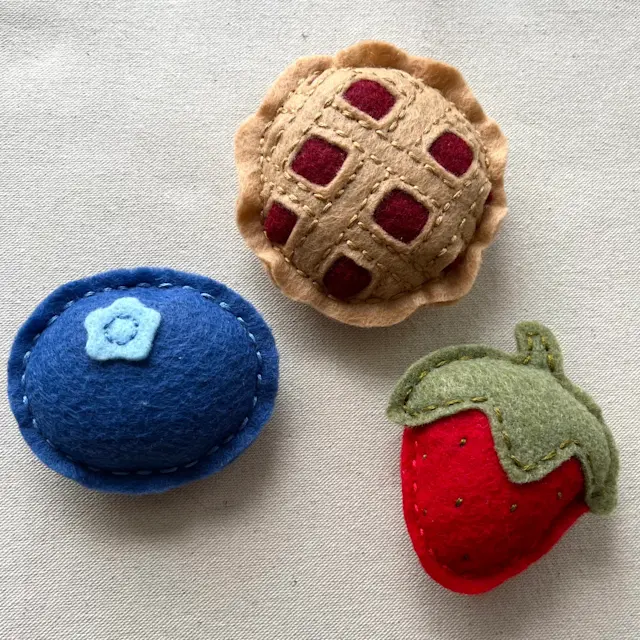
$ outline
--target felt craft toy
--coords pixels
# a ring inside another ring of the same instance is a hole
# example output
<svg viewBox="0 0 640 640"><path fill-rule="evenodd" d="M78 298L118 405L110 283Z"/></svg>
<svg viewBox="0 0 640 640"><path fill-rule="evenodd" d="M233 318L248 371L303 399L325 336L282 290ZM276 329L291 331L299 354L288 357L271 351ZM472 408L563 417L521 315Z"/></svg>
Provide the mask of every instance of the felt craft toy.
<svg viewBox="0 0 640 640"><path fill-rule="evenodd" d="M565 377L559 345L548 329L536 323L524 322L516 326L517 352L513 356L485 346L463 346L446 348L433 353L414 364L401 379L392 396L388 411L390 420L406 426L402 442L401 473L404 515L413 546L426 572L441 585L456 592L471 594L487 591L520 572L547 552L585 511L603 514L614 510L617 494L618 456L614 441L595 402Z"/></svg>
<svg viewBox="0 0 640 640"><path fill-rule="evenodd" d="M18 332L9 360L8 381L10 403L24 438L41 461L59 473L95 490L127 493L160 492L216 472L237 457L254 440L272 413L278 383L278 356L271 331L256 310L238 294L209 278L162 268L141 268L112 271L62 285L41 303Z"/></svg>
<svg viewBox="0 0 640 640"><path fill-rule="evenodd" d="M508 143L495 122L485 115L458 70L435 60L410 56L389 44L364 41L333 56L301 58L276 81L257 112L242 125L236 135L236 158L241 188L236 219L246 242L263 262L272 280L288 297L308 303L329 317L357 326L387 326L403 320L421 306L454 302L470 290L480 267L482 253L494 237L507 210L503 181Z"/></svg>

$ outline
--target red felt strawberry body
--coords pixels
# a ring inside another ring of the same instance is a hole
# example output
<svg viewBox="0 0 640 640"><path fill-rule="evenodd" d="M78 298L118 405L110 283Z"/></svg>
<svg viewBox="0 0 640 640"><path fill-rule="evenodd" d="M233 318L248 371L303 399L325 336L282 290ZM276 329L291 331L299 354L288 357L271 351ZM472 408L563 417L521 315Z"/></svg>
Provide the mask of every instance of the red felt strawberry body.
<svg viewBox="0 0 640 640"><path fill-rule="evenodd" d="M429 355L412 366L398 384L392 396L388 412L390 419L405 426L402 446L401 463L404 516L415 551L428 574L445 587L458 592L471 594L485 592L520 572L545 554L584 512L607 513L615 507L617 493L618 455L612 436L602 419L601 412L590 397L570 382L563 373L562 356L555 338L547 329L535 323L522 323L515 329L519 350L513 355L479 345L447 348Z"/></svg>
<svg viewBox="0 0 640 640"><path fill-rule="evenodd" d="M422 427L405 429L402 446L401 465L404 514L413 545L424 569L443 586L462 593L479 593L492 588L519 572L543 555L588 508L584 501L584 481L579 461L572 457L539 481L517 485L509 480L496 454L488 417L480 410L467 410Z"/></svg>

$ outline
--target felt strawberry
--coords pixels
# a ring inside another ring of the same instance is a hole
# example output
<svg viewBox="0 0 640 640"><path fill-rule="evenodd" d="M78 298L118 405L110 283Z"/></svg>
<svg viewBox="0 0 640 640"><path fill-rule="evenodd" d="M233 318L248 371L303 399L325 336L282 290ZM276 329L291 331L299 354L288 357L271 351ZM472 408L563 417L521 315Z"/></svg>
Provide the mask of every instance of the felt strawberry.
<svg viewBox="0 0 640 640"><path fill-rule="evenodd" d="M618 458L613 438L593 400L569 381L563 373L561 352L553 335L538 323L526 322L516 326L517 352L514 356L485 346L450 347L431 354L412 366L397 385L387 413L392 421L406 425L402 443L401 464L404 513L411 540L425 570L439 583L454 591L471 594L488 591L521 571L545 554L584 512L608 513L616 506Z"/></svg>

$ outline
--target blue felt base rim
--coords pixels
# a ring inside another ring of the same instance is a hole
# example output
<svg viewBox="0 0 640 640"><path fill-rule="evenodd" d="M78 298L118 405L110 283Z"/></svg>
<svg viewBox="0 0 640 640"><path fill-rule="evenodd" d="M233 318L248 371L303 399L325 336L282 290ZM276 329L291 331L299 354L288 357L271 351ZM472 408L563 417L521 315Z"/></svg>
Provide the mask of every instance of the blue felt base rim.
<svg viewBox="0 0 640 640"><path fill-rule="evenodd" d="M169 268L139 267L138 268L113 270L64 284L42 301L19 330L13 345L8 364L8 390L10 405L25 440L33 452L46 466L90 489L108 492L142 494L162 492L208 476L218 471L238 457L256 438L272 414L278 389L278 355L273 335L258 311L241 296L221 283L204 276L178 271ZM23 373L32 348L41 333L75 301L103 290L134 290L138 287L152 287L163 288L173 286L193 289L234 316L244 327L248 340L254 344L261 366L253 410L238 431L224 442L216 443L205 455L186 465L153 470L99 469L70 458L60 451L35 428L23 395Z"/></svg>

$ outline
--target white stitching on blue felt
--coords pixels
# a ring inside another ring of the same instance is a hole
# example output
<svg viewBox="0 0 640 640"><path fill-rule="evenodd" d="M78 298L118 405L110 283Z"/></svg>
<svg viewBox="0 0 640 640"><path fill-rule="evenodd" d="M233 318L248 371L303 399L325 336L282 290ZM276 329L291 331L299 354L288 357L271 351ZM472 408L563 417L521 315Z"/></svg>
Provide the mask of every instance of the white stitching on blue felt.
<svg viewBox="0 0 640 640"><path fill-rule="evenodd" d="M135 361L140 361L145 359L149 356L157 330L161 320L161 314L157 311L145 306L135 297L124 297L116 300L110 306L93 310L86 317L84 323L87 333L86 353L91 358L98 361L104 361L117 359Z"/></svg>
<svg viewBox="0 0 640 640"><path fill-rule="evenodd" d="M32 419L32 426L45 440L52 449L71 460L76 464L84 466L92 472L107 473L126 476L132 474L143 476L158 473L173 473L181 468L188 469L202 462L204 458L199 458L179 467L173 467L169 469L151 470L144 469L131 471L103 469L92 466L71 458L63 452L52 442L41 433L35 419L30 412L31 410L26 392L26 372L28 363L32 350L30 349L23 355L23 363L24 369L21 380L24 393L23 401L27 408L28 414ZM258 366L258 370L256 374L256 383L252 406L252 412L256 405L258 398L258 390L263 380L261 372L263 363L263 358L255 337L248 329L245 319L233 312L229 304L223 301L217 301L211 294L204 292L198 292L202 298L218 304L219 307L233 315L240 324L244 328L254 347ZM238 429L227 438L222 444L227 445L240 435L248 424L251 417L251 413L244 418ZM118 290L127 290L142 287L153 287L153 285L144 282L134 285L117 287ZM114 291L110 286L99 290L86 292L83 297L87 297L100 293ZM155 286L159 289L168 289L179 285L170 282L166 282ZM221 445L215 445L204 455L208 457L220 450ZM82 298L75 298L67 302L64 306L65 311ZM32 346L36 344L42 334L38 332L32 340ZM51 319L46 325L51 325ZM183 287L192 289L194 287ZM57 319L57 315L52 318Z"/></svg>

